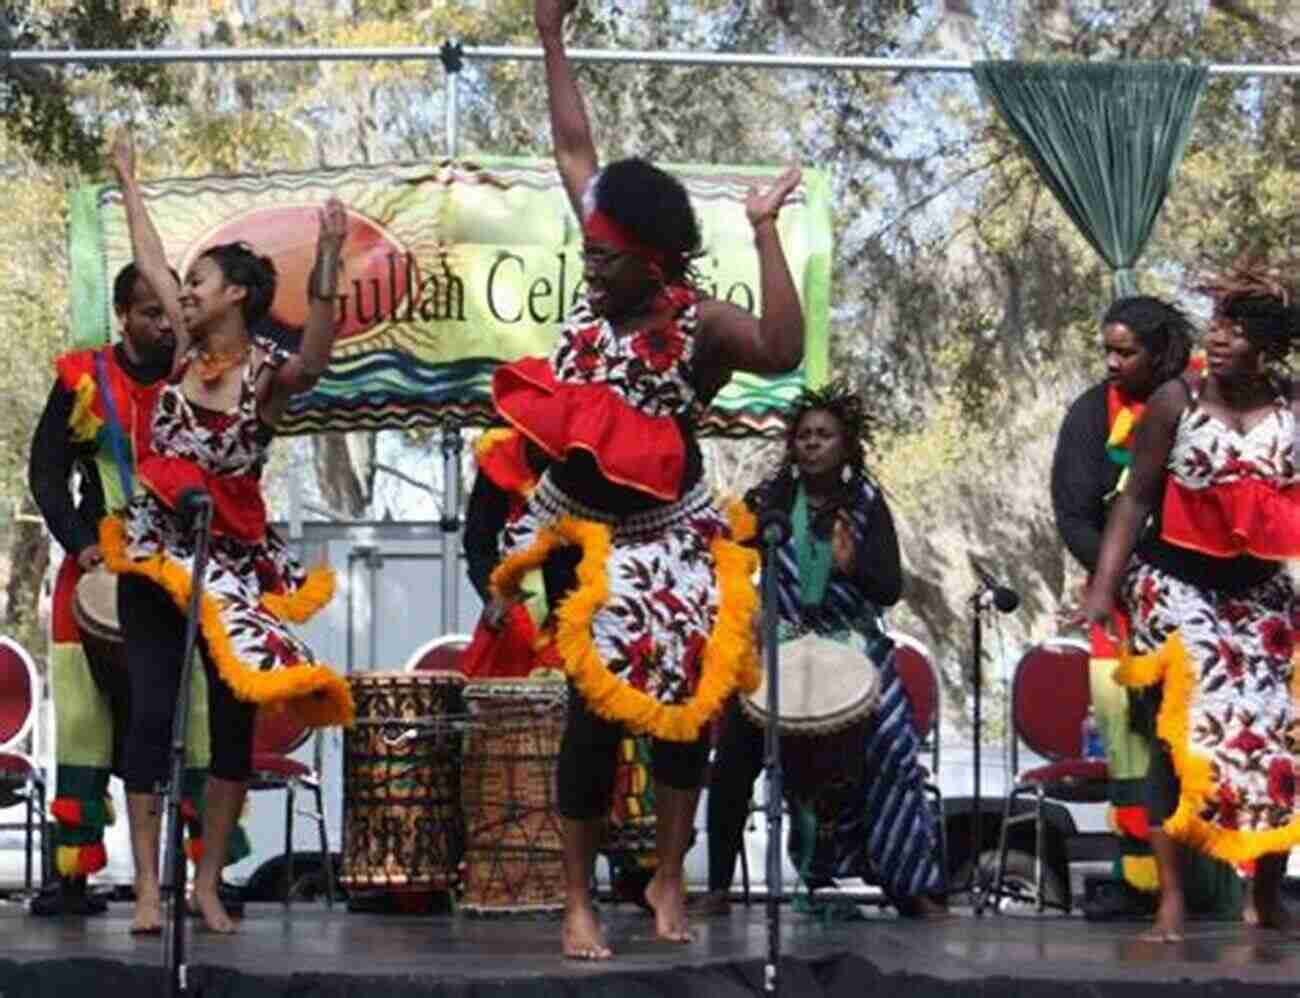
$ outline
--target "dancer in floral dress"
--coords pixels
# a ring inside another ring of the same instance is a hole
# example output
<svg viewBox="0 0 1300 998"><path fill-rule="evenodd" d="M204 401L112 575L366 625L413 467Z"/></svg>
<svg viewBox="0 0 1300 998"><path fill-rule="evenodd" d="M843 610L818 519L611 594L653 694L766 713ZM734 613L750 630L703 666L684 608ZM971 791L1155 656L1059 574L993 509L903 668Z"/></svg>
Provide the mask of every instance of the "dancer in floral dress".
<svg viewBox="0 0 1300 998"><path fill-rule="evenodd" d="M610 957L588 894L593 861L610 808L618 744L625 730L653 735L658 866L646 893L660 938L689 941L682 867L709 748L705 726L736 686L757 679L751 629L755 555L737 543L737 524L719 512L703 484L692 420L737 369L771 373L793 370L802 358L803 316L775 226L777 212L800 178L796 169L746 201L760 265L762 318L702 295L691 285L690 262L700 250L699 226L681 182L640 159L617 161L599 171L584 106L565 56L562 34L566 0L537 0L536 19L543 45L556 161L571 204L583 224L586 297L573 311L550 357L526 359L497 369L493 394L500 413L552 460L520 517L503 533L503 561L493 574L494 596L508 599L531 568L543 567L549 604L556 609L556 646L571 680L570 709L556 774L567 872L564 953L589 960Z"/></svg>
<svg viewBox="0 0 1300 998"><path fill-rule="evenodd" d="M1168 382L1151 396L1136 439L1132 474L1109 519L1086 607L1090 620L1105 625L1119 596L1131 620L1131 651L1116 672L1119 682L1136 687L1163 684L1156 729L1162 751L1154 751L1149 784L1157 790L1149 814L1161 896L1151 940L1176 941L1182 937L1186 906L1174 842L1182 842L1228 862L1256 861L1251 900L1258 923L1279 928L1288 920L1278 894L1288 849L1300 839L1300 817L1295 812L1295 723L1292 653L1300 606L1282 561L1300 555L1300 484L1295 465L1297 387L1271 370L1300 335L1300 311L1272 274L1242 269L1205 286L1217 303L1206 340L1207 370ZM1155 528L1139 540L1143 525L1153 513Z"/></svg>
<svg viewBox="0 0 1300 998"><path fill-rule="evenodd" d="M184 515L184 494L200 488L212 498L212 536L200 610L201 653L208 676L211 753L205 816L207 847L199 858L193 898L208 928L225 933L235 928L217 898L218 877L229 834L242 807L251 767L253 727L258 705L279 704L309 725L347 723L353 708L346 682L314 658L286 624L305 620L332 596L332 574L324 567L305 573L268 525L259 481L271 437L291 395L309 388L328 363L335 323L337 266L346 229L344 206L332 199L323 209L316 267L309 286L310 306L300 354L292 355L248 332L268 311L275 292L275 267L241 242L211 247L194 260L178 289L136 184L129 142L119 139L124 200L137 264L188 341L153 410L132 427L138 478L144 487L120 514L105 518L99 531L105 564L119 575L119 609L131 686L132 722L125 750L125 777L136 866L136 931L156 931L160 925L158 788L165 782L195 556L194 534Z"/></svg>

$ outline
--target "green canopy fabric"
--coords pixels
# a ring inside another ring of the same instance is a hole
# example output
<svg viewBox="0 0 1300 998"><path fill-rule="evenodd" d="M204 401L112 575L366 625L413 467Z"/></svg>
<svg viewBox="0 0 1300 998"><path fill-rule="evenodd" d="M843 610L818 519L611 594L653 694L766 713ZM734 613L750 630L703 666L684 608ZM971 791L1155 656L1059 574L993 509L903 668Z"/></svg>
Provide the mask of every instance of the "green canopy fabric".
<svg viewBox="0 0 1300 998"><path fill-rule="evenodd" d="M1208 77L1207 67L1166 63L1049 63L977 62L972 69L978 85L1017 136L1037 170L1081 232L1112 269L1116 296L1136 294L1134 267L1148 241L1186 143L1197 104Z"/></svg>

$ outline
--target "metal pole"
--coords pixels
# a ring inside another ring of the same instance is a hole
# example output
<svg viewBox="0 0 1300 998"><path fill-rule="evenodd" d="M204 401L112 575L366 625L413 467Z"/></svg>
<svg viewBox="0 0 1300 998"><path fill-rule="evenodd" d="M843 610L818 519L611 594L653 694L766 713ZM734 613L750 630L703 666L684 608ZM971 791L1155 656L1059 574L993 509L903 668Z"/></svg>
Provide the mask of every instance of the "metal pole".
<svg viewBox="0 0 1300 998"><path fill-rule="evenodd" d="M166 831L164 861L163 893L170 905L168 924L164 934L164 965L168 981L168 994L173 998L188 992L185 935L185 895L187 867L183 844L181 804L189 714L191 678L198 644L198 621L205 580L213 506L207 493L196 493L181 499L179 507L190 506L194 521L195 547L179 685L173 721L169 781L166 789L165 816ZM225 843L208 842L209 848L223 848Z"/></svg>
<svg viewBox="0 0 1300 998"><path fill-rule="evenodd" d="M459 631L459 561L460 458L463 443L459 427L447 423L444 427L442 439L444 497L442 507L441 589L442 593L441 634L450 634ZM459 42L453 40L445 43L439 50L439 57L446 72L445 120L447 157L455 158L458 152L458 81L464 62L464 50Z"/></svg>
<svg viewBox="0 0 1300 998"><path fill-rule="evenodd" d="M777 551L789 537L791 528L789 517L783 511L768 509L761 518L759 527L762 550L762 639L764 672L767 688L765 744L767 844L766 861L766 911L768 934L768 954L764 969L764 994L774 996L779 993L780 926L780 904L783 894L783 875L781 858L783 786L778 725L780 716L778 633L779 608L776 565Z"/></svg>
<svg viewBox="0 0 1300 998"><path fill-rule="evenodd" d="M3 53L7 61L31 64L198 63L349 61L359 62L426 61L443 58L447 46L382 48L268 48L119 50L115 49L19 50ZM850 71L952 73L971 73L974 64L970 61L925 59L771 55L755 53L717 53L628 50L570 49L565 54L574 62L648 64L826 71ZM541 61L541 48L497 46L462 47L450 42L464 59L490 61ZM1261 64L1257 63L1235 64L1212 63L1206 68L1211 75L1300 77L1300 63Z"/></svg>
<svg viewBox="0 0 1300 998"><path fill-rule="evenodd" d="M460 522L459 516L461 484L460 479L460 460L463 441L459 427L447 426L444 430L442 440L444 487L443 514L441 518L442 542L442 635L459 632L459 544Z"/></svg>
<svg viewBox="0 0 1300 998"><path fill-rule="evenodd" d="M980 888L980 865L982 841L981 758L982 732L981 714L982 692L982 615L986 590L982 587L972 599L973 626L972 637L973 717L973 746L972 855L970 890L973 903L974 914L978 917L984 914Z"/></svg>

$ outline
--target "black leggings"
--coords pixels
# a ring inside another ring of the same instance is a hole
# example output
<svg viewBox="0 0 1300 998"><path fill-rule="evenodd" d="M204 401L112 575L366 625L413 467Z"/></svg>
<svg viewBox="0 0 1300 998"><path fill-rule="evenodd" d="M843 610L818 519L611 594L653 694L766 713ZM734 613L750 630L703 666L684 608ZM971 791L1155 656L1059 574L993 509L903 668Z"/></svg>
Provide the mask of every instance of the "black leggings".
<svg viewBox="0 0 1300 998"><path fill-rule="evenodd" d="M567 716L557 767L557 793L559 814L564 818L583 821L607 817L610 813L618 761L617 753L619 741L628 734L621 725L604 720L590 711L580 693L570 684ZM696 742L652 741L651 769L654 780L674 789L691 790L701 787L710 749L707 728Z"/></svg>
<svg viewBox="0 0 1300 998"><path fill-rule="evenodd" d="M764 766L764 731L745 717L734 697L725 710L708 792L707 817L710 890L730 889L737 857L742 845L744 824L748 816L753 787Z"/></svg>
<svg viewBox="0 0 1300 998"><path fill-rule="evenodd" d="M169 751L184 648L186 618L162 588L139 576L125 574L118 577L118 606L131 692L131 721L125 748L124 782L129 793L154 793L165 783L169 773ZM228 685L220 678L202 640L199 647L207 676L208 715L210 732L210 775L241 783L251 776L252 744L256 705L236 699Z"/></svg>

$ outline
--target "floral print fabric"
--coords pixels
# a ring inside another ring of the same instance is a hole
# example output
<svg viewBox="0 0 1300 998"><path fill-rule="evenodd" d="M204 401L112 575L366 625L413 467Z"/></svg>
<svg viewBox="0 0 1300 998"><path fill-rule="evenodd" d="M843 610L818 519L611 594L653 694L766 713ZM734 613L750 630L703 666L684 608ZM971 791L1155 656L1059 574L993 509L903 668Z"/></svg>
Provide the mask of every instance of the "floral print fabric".
<svg viewBox="0 0 1300 998"><path fill-rule="evenodd" d="M1167 463L1168 474L1179 484L1190 489L1204 489L1233 483L1245 479L1258 479L1280 489L1300 481L1294 460L1295 418L1290 408L1281 399L1268 416L1244 433L1237 432L1224 424L1220 418L1198 406L1195 399L1182 413Z"/></svg>
<svg viewBox="0 0 1300 998"><path fill-rule="evenodd" d="M700 679L704 647L714 627L720 601L711 546L715 539L730 535L730 526L703 489L696 489L682 501L654 512L624 518L615 525L606 566L608 597L592 616L591 639L606 668L621 681L665 704L681 704L692 696ZM542 530L551 528L564 516L596 522L613 522L609 515L577 505L543 478L524 515L505 529L502 546L508 551L528 549Z"/></svg>
<svg viewBox="0 0 1300 998"><path fill-rule="evenodd" d="M684 287L671 287L665 291L676 312L676 319L659 328L644 329L627 336L616 335L609 321L595 315L585 299L576 305L550 359L558 380L581 384L605 384L619 394L626 403L648 417L674 416L690 412L695 402L695 392L689 380L698 320L694 293Z"/></svg>
<svg viewBox="0 0 1300 998"><path fill-rule="evenodd" d="M286 595L303 588L308 576L273 530L266 529L260 544L216 533L210 540L205 577L205 591L218 598L221 619L236 658L248 667L260 670L315 662L311 650L261 603L264 594ZM176 383L167 384L158 398L152 422L152 449L158 456L185 459L217 475L259 475L266 459L270 435L257 416L255 385L258 371L251 362L245 368L239 406L233 413L212 413L194 408ZM186 529L175 512L146 489L129 504L125 518L126 555L137 562L161 554L178 563L192 579L195 551L193 532ZM263 340L255 344L263 353L263 365L278 367L289 354Z"/></svg>
<svg viewBox="0 0 1300 998"><path fill-rule="evenodd" d="M1213 831L1260 833L1285 830L1295 819L1295 761L1297 713L1292 694L1294 634L1300 612L1290 576L1283 571L1243 594L1230 596L1187 583L1138 560L1126 578L1124 598L1132 613L1132 644L1135 655L1154 654L1176 638L1184 651L1186 675L1176 686L1189 690L1186 696L1170 695L1175 683L1165 673L1165 702L1161 709L1159 733L1167 741L1185 726L1184 745L1171 745L1182 785L1180 807L1203 830L1195 837L1224 859L1250 858L1234 848L1229 855L1215 849ZM1188 777L1188 760L1208 775L1208 782ZM1274 843L1250 853L1257 855L1277 847ZM1171 659L1168 669L1181 667Z"/></svg>

